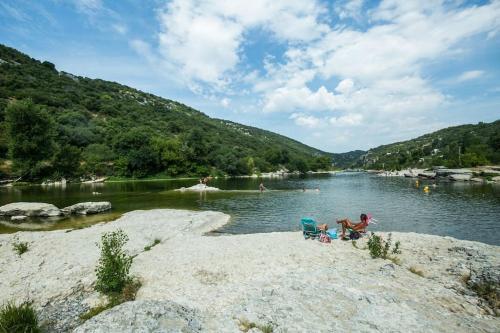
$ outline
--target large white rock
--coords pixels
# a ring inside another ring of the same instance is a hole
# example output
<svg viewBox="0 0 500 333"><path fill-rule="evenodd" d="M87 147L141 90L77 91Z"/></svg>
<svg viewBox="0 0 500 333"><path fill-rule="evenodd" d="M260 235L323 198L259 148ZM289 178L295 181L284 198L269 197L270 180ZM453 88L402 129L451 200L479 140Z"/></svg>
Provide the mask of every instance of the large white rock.
<svg viewBox="0 0 500 333"><path fill-rule="evenodd" d="M75 214L82 215L95 214L109 210L113 207L110 202L84 202L82 203L78 203L74 205L66 207L60 210L65 214Z"/></svg>
<svg viewBox="0 0 500 333"><path fill-rule="evenodd" d="M393 233L393 242L401 241L400 265L381 259L372 259L365 248L367 239L359 239L357 249L351 243L336 240L329 244L303 239L301 232L281 232L261 234L209 236L203 234L229 222L229 216L221 213L172 210L153 210L128 212L116 221L72 231L28 232L0 235L0 304L29 296L40 315L41 321L51 323L51 332L67 332L81 324L79 315L95 305L99 295L94 291L95 268L99 258L99 249L95 246L103 233L122 228L129 238L126 248L135 257L130 272L143 282L135 301L101 313L75 332L146 332L148 328L161 333L165 321L173 320L172 327L184 327L189 318L200 324L202 332L239 332L239 319L246 319L259 325L272 324L276 332L496 332L500 326L500 317L492 316L482 300L464 285L464 279L471 273L471 281L481 280L500 270L500 247L445 237L406 233ZM30 251L19 257L11 248L13 240L30 242ZM162 241L148 252L143 249L157 238ZM423 277L410 272L411 266L422 270ZM173 302L187 309L181 311L175 306L164 302ZM140 321L147 321L146 328L141 328Z"/></svg>
<svg viewBox="0 0 500 333"><path fill-rule="evenodd" d="M15 203L11 203L0 207L0 216L21 216L48 217L58 216L61 215L61 211L55 206L51 204L44 203L28 202L17 202Z"/></svg>
<svg viewBox="0 0 500 333"><path fill-rule="evenodd" d="M185 307L170 301L135 301L125 303L111 309L100 315L89 320L72 332L77 333L124 333L128 332L141 333L175 333L179 332L188 333L202 332L202 328L196 311Z"/></svg>

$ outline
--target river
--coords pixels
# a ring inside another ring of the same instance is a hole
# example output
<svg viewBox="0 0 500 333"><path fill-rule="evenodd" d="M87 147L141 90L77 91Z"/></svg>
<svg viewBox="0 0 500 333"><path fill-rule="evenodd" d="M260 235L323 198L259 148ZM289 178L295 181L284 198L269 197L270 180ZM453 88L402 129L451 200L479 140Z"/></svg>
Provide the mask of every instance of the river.
<svg viewBox="0 0 500 333"><path fill-rule="evenodd" d="M263 193L258 192L259 180L246 178L232 179L215 179L208 185L220 188L221 192L197 193L178 192L173 189L195 185L197 180L177 180L110 182L102 184L70 184L65 187L39 186L0 188L0 205L20 201L32 201L52 203L61 208L78 202L89 201L110 201L113 206L112 212L86 217L71 217L56 221L23 225L25 229L42 228L46 230L83 227L93 223L115 219L125 212L139 209L174 208L221 211L231 215L231 222L219 231L225 233L249 233L300 230L299 222L301 217L310 216L320 222L335 225L335 219L347 217L357 221L361 212L371 213L378 223L370 226L371 230L414 232L440 235L500 245L500 185L490 184L438 182L434 188L431 181L421 181L418 187L414 180L406 178L386 178L364 173L341 173L334 175L320 175L279 179L265 179L264 184L268 190ZM0 233L13 232L20 229L4 223L0 225ZM425 185L431 186L428 194L422 190Z"/></svg>

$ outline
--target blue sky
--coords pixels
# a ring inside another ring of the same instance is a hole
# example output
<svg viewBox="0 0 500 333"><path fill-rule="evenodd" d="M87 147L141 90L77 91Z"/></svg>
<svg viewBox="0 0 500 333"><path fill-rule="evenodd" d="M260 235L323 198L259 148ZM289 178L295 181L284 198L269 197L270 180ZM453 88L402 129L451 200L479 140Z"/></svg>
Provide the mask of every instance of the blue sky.
<svg viewBox="0 0 500 333"><path fill-rule="evenodd" d="M268 0L241 1L237 0L107 1L101 0L1 0L0 5L0 43L16 48L35 58L53 62L58 69L84 76L111 80L187 104L213 117L223 118L274 131L327 151L338 152L361 149L411 138L451 125L498 120L500 115L500 1L479 1L441 0L432 1L396 0L376 1L351 0L341 1Z"/></svg>

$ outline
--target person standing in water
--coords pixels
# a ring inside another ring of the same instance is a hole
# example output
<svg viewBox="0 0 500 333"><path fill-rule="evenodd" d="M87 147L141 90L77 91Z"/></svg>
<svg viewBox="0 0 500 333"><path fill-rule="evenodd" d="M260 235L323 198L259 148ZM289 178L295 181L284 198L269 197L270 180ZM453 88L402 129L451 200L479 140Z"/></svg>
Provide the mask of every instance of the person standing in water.
<svg viewBox="0 0 500 333"><path fill-rule="evenodd" d="M260 193L261 192L262 192L267 189L265 187L262 181L259 186Z"/></svg>

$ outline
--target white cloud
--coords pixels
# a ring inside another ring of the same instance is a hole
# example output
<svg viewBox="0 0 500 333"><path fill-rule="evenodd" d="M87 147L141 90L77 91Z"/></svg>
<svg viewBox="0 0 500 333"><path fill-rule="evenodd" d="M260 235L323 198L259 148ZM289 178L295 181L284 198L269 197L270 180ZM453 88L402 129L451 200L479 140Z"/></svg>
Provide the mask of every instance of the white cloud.
<svg viewBox="0 0 500 333"><path fill-rule="evenodd" d="M463 72L459 77L458 75L457 81L460 82L477 79L478 78L484 75L484 71L480 70L473 70L471 71L467 71Z"/></svg>
<svg viewBox="0 0 500 333"><path fill-rule="evenodd" d="M384 0L367 11L364 0L338 1L328 8L317 1L287 0L256 0L249 2L238 0L174 0L159 11L160 28L158 50L139 43L132 44L134 48L151 59L157 54L157 59L169 76L184 79L184 84L200 95L219 95L214 101L224 106L222 96L255 94L246 100L259 101L249 108L255 110L262 106L261 111L290 113L288 118L297 125L312 128L336 128L336 137L350 138L349 132L339 134L341 127L364 129L368 127L381 135L394 135L394 128L405 127L398 135L422 130L428 124L426 120L453 100L453 96L448 96L433 85L426 69L428 64L451 59L459 52L468 52L463 43L479 33L492 38L500 28L500 1L471 6L455 1L440 0L429 2L414 0ZM264 31L270 37L266 41L284 48L283 54L270 52L264 59L261 68L254 63L247 62L246 47L251 46L252 31ZM342 19L366 20L363 29L332 21L332 15ZM463 73L457 80L462 81L478 78L485 73L476 70Z"/></svg>
<svg viewBox="0 0 500 333"><path fill-rule="evenodd" d="M283 111L286 112L297 110L307 110L314 111L335 110L342 101L339 101L343 98L330 92L322 85L316 92L312 91L306 87L295 88L293 87L283 87L276 89L266 96L264 107L264 111L269 112Z"/></svg>
<svg viewBox="0 0 500 333"><path fill-rule="evenodd" d="M115 23L110 26L116 31L116 32L122 35L124 35L126 34L128 30L127 26L121 23Z"/></svg>
<svg viewBox="0 0 500 333"><path fill-rule="evenodd" d="M295 124L299 126L305 127L313 129L321 127L324 124L322 120L316 117L310 115L306 115L299 113L295 113L290 116L290 119L293 119Z"/></svg>
<svg viewBox="0 0 500 333"><path fill-rule="evenodd" d="M364 117L360 114L349 114L343 116L330 118L329 121L332 125L339 126L348 126L348 127L360 125Z"/></svg>
<svg viewBox="0 0 500 333"><path fill-rule="evenodd" d="M362 15L362 9L364 4L364 0L348 0L346 1L339 1L334 3L334 9L338 16L342 20L352 18L356 20L360 20Z"/></svg>
<svg viewBox="0 0 500 333"><path fill-rule="evenodd" d="M198 81L211 84L217 87L223 86L231 81L231 74L240 62L241 46L245 39L245 32L250 29L259 27L269 31L276 38L286 42L295 43L307 42L316 39L329 30L328 26L318 22L318 17L323 11L322 7L315 2L305 2L300 0L286 1L258 0L250 2L244 1L210 0L206 1L194 0L173 0L160 14L161 31L159 35L159 50L166 61L180 68L180 75L184 75L187 80Z"/></svg>
<svg viewBox="0 0 500 333"><path fill-rule="evenodd" d="M225 108L229 107L230 103L231 102L229 98L223 98L222 100L221 98L220 104Z"/></svg>
<svg viewBox="0 0 500 333"><path fill-rule="evenodd" d="M336 88L335 87L335 91L343 94L347 94L351 92L352 91L354 86L354 82L350 79L345 79L341 81L340 81Z"/></svg>

